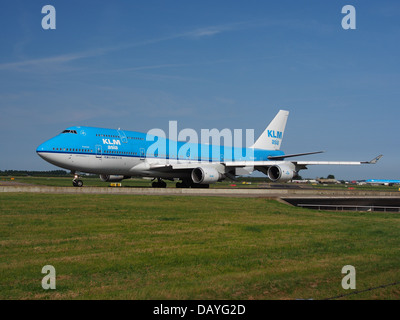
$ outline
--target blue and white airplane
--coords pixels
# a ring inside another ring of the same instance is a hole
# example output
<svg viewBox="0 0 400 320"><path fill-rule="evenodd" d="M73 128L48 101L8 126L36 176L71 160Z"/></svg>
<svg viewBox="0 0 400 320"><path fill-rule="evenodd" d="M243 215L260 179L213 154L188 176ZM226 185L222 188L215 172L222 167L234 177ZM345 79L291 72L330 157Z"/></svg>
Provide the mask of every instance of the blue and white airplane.
<svg viewBox="0 0 400 320"><path fill-rule="evenodd" d="M91 127L76 126L67 128L62 133L40 145L36 151L39 156L50 163L62 168L70 170L74 174L73 185L81 188L84 185L77 172L99 174L102 181L107 182L118 182L133 177L150 177L156 179L151 186L162 188L167 186L164 180L180 179L176 184L177 188L200 187L207 187L211 184L228 178L234 180L237 176L250 173L255 170L259 171L267 175L273 182L285 182L291 180L300 170L307 169L307 165L351 165L374 164L383 156L381 155L370 161L289 161L285 158L319 153L323 151L285 155L280 149L289 112L281 109L262 134L250 148L241 148L182 142L138 132Z"/></svg>
<svg viewBox="0 0 400 320"><path fill-rule="evenodd" d="M400 180L386 179L369 179L365 181L366 183L371 184L385 185L389 185L400 184Z"/></svg>

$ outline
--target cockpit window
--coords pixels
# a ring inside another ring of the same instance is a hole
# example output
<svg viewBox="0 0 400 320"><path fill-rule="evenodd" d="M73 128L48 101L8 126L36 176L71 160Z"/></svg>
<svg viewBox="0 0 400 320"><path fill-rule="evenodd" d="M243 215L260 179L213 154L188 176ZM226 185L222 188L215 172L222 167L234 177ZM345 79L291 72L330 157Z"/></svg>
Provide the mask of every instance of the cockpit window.
<svg viewBox="0 0 400 320"><path fill-rule="evenodd" d="M75 130L65 130L61 133L63 134L66 133L70 133L77 134L77 131Z"/></svg>

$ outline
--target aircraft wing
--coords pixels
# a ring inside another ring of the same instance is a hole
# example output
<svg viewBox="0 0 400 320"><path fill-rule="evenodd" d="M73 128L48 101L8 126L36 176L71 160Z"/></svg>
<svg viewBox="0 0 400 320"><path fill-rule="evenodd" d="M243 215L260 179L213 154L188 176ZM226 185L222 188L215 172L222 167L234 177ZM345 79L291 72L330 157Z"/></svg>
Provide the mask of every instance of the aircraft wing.
<svg viewBox="0 0 400 320"><path fill-rule="evenodd" d="M378 162L379 160L383 155L380 155L369 161L297 161L295 162L299 165L353 165L370 164L374 164Z"/></svg>
<svg viewBox="0 0 400 320"><path fill-rule="evenodd" d="M304 168L309 165L353 165L370 164L374 164L383 156L380 155L369 161L281 161L237 161L215 162L201 162L179 163L172 163L168 164L155 162L151 163L149 169L154 170L166 172L176 170L190 170L198 167L207 166L215 166L221 169L225 168L229 170L230 169L248 167L268 167L280 165L284 164L289 162L298 167L302 167Z"/></svg>
<svg viewBox="0 0 400 320"><path fill-rule="evenodd" d="M264 173L274 182L280 181L285 182L290 180L297 175L298 170L306 169L308 165L351 165L374 164L382 157L382 154L369 161L281 161L236 161L214 162L202 162L198 161L188 162L175 162L167 163L154 160L143 164L146 170L152 171L155 176L177 172L181 174L193 174L195 169L199 180L203 181L204 177L208 177L215 182L223 177L235 180L236 176L250 174L256 170Z"/></svg>
<svg viewBox="0 0 400 320"><path fill-rule="evenodd" d="M236 180L236 176L249 174L256 170L264 173L273 181L288 181L294 177L299 170L306 169L308 165L351 165L374 164L382 157L382 154L369 161L281 161L237 161L215 162L202 162L198 161L188 162L179 162L165 163L153 160L145 164L147 170L158 173L160 175L173 172L180 172L180 174L189 174L194 170L200 167L201 174L203 175L205 170L209 173L210 171L215 170L221 175L232 180Z"/></svg>
<svg viewBox="0 0 400 320"><path fill-rule="evenodd" d="M300 166L315 165L353 165L370 164L374 164L384 155L380 155L369 161L239 161L225 162L224 165L228 167L244 167L248 166L261 167L267 167L271 166L278 165L289 162L294 163L292 164Z"/></svg>

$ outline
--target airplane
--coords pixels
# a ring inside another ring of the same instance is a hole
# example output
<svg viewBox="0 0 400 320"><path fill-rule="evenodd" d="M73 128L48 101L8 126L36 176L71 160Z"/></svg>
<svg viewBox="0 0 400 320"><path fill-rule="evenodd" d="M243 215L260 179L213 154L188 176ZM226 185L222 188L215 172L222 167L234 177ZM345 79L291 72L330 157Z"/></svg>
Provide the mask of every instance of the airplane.
<svg viewBox="0 0 400 320"><path fill-rule="evenodd" d="M369 179L365 181L365 183L370 184L386 185L390 185L391 186L395 184L400 184L400 180L381 179L380 179Z"/></svg>
<svg viewBox="0 0 400 320"><path fill-rule="evenodd" d="M167 183L163 180L181 180L175 184L177 188L208 188L210 184L216 183L225 179L236 180L238 176L251 173L256 170L266 174L272 182L286 182L294 178L300 170L307 169L307 165L350 165L375 164L382 156L382 154L370 161L288 161L287 158L322 153L322 151L293 154L285 154L280 148L289 113L285 110L280 110L254 144L248 148L227 147L210 144L199 144L173 140L140 132L82 126L75 126L67 128L58 135L40 145L36 151L39 156L48 162L59 167L70 170L73 175L73 186L78 187L84 186L78 173L86 173L99 174L101 180L105 182L117 182L134 177L148 177L153 178L152 188L165 188ZM154 147L157 142L158 148Z"/></svg>

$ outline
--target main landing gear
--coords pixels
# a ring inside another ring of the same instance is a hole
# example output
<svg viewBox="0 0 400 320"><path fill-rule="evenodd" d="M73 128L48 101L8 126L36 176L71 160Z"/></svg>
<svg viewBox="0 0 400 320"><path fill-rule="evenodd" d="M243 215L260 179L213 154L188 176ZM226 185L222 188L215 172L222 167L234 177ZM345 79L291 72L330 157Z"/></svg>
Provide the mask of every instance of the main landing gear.
<svg viewBox="0 0 400 320"><path fill-rule="evenodd" d="M75 174L74 177L73 181L72 179L73 185L75 187L82 187L83 185L83 181L79 179L79 176Z"/></svg>
<svg viewBox="0 0 400 320"><path fill-rule="evenodd" d="M182 182L177 182L176 184L176 188L209 188L209 184L198 184L194 183L190 180L182 180Z"/></svg>
<svg viewBox="0 0 400 320"><path fill-rule="evenodd" d="M180 182L178 182L176 184L176 188L209 188L209 184L201 184L193 183L193 181L184 179ZM152 187L155 188L166 188L167 184L161 178L157 178L157 181L155 178L154 181L152 183Z"/></svg>
<svg viewBox="0 0 400 320"><path fill-rule="evenodd" d="M152 187L155 188L166 188L167 184L162 179L158 178L157 181L153 181L152 183Z"/></svg>

